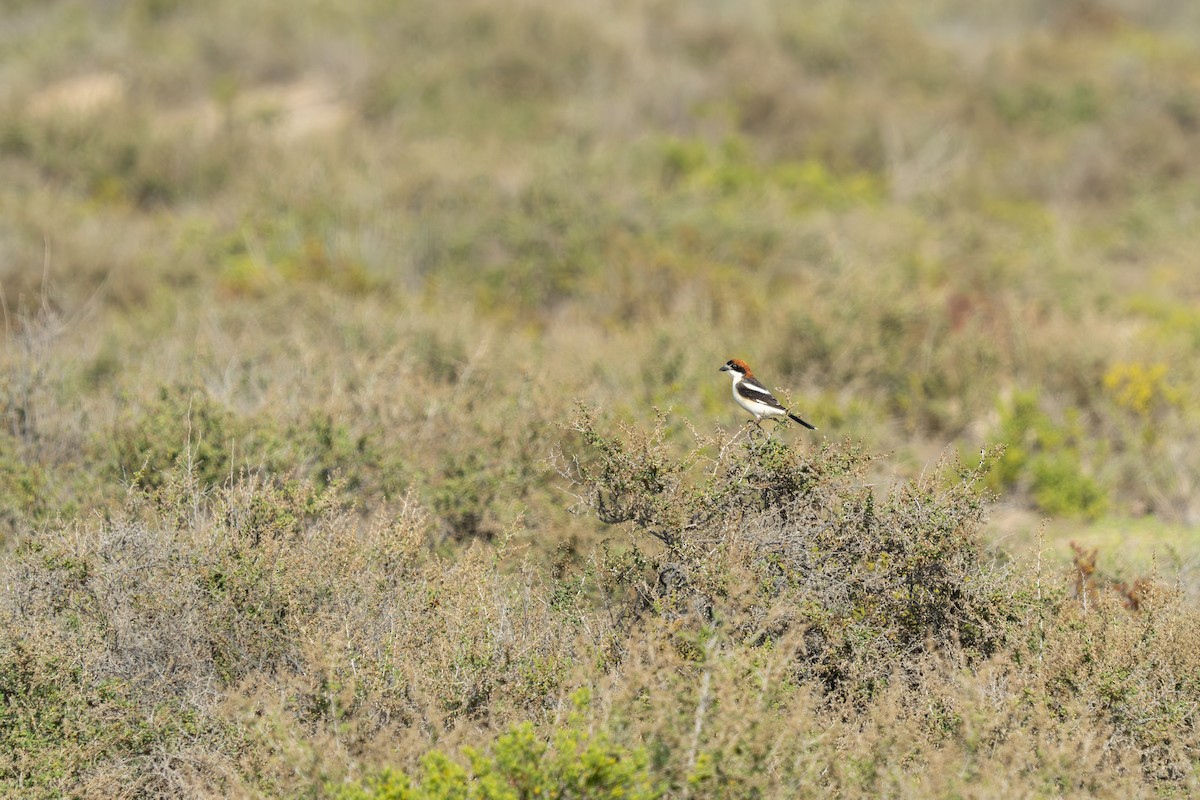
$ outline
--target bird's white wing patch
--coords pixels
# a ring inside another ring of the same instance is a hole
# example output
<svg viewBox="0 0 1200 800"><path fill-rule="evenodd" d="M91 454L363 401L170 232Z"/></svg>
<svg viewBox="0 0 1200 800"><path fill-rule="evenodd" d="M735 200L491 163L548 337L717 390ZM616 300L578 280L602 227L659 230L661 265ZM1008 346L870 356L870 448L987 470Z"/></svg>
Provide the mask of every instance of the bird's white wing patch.
<svg viewBox="0 0 1200 800"><path fill-rule="evenodd" d="M745 378L740 383L740 387L746 396L761 395L771 397L771 393L761 384L753 378Z"/></svg>

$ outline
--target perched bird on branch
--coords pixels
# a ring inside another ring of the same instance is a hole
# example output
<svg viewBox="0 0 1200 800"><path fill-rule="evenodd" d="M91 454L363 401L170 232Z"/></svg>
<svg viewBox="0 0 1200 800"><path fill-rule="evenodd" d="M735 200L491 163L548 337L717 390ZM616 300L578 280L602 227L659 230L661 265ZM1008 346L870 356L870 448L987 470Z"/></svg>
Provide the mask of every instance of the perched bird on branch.
<svg viewBox="0 0 1200 800"><path fill-rule="evenodd" d="M719 371L729 372L732 378L732 391L735 401L744 409L753 415L755 424L760 426L761 420L765 418L789 418L809 429L816 430L815 426L807 422L784 407L755 377L748 364L740 359L730 359Z"/></svg>

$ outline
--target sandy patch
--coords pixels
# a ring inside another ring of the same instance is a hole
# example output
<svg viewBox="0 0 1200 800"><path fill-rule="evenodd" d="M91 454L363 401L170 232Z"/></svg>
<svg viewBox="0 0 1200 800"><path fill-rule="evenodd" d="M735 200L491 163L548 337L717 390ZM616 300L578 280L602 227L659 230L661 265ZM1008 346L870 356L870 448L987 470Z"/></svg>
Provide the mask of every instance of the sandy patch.
<svg viewBox="0 0 1200 800"><path fill-rule="evenodd" d="M264 119L281 139L296 139L333 131L343 127L350 119L349 109L341 99L335 86L323 77L306 77L295 81L253 88L239 94L233 103L233 114L238 117L258 117Z"/></svg>
<svg viewBox="0 0 1200 800"><path fill-rule="evenodd" d="M127 90L126 82L121 76L110 72L96 72L77 76L54 83L34 95L28 107L30 115L41 118L58 115L89 116L117 104L125 98Z"/></svg>
<svg viewBox="0 0 1200 800"><path fill-rule="evenodd" d="M215 135L222 125L229 123L265 131L283 141L293 141L336 131L346 126L351 118L350 110L335 86L325 78L309 76L294 81L251 87L236 93L229 104L223 107L210 98L162 111L154 116L159 131L171 136L183 132L206 137Z"/></svg>

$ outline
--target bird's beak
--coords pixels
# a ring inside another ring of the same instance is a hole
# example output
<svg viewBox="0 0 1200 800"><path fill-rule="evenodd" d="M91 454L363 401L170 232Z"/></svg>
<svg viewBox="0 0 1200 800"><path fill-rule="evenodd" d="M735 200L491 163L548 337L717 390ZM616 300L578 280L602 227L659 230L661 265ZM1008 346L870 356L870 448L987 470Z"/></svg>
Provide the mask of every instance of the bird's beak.
<svg viewBox="0 0 1200 800"><path fill-rule="evenodd" d="M729 369L730 368L726 365L721 366L718 371L728 371Z"/></svg>

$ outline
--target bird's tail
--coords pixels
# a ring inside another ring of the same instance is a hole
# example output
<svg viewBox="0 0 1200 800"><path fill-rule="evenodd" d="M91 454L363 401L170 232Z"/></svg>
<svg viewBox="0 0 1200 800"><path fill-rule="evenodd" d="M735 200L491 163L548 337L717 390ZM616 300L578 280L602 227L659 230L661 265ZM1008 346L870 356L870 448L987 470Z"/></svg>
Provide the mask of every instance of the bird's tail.
<svg viewBox="0 0 1200 800"><path fill-rule="evenodd" d="M789 412L788 415L791 419L805 427L811 430L816 430L816 427L802 419L798 416Z"/></svg>

